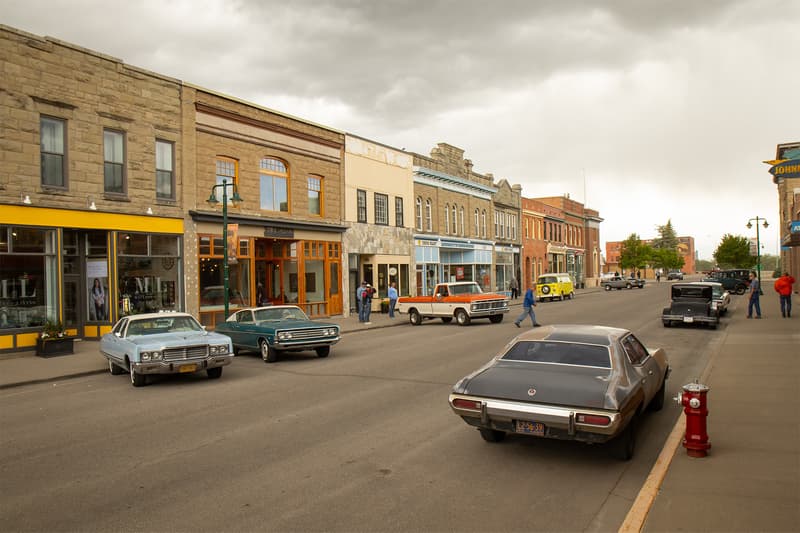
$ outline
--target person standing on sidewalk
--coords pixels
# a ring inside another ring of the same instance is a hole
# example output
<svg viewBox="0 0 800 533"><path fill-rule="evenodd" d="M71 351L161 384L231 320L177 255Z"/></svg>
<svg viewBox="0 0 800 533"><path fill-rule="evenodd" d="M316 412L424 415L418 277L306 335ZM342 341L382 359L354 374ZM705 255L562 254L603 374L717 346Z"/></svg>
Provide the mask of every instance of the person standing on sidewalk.
<svg viewBox="0 0 800 533"><path fill-rule="evenodd" d="M793 284L795 283L795 279L786 272L779 279L775 281L774 286L775 291L779 293L781 313L783 317L791 317L791 310L792 306L791 297L793 289Z"/></svg>
<svg viewBox="0 0 800 533"><path fill-rule="evenodd" d="M749 277L750 278L748 310L747 319L752 318L753 307L755 307L757 319L761 319L760 298L760 283L754 272L750 272Z"/></svg>
<svg viewBox="0 0 800 533"><path fill-rule="evenodd" d="M366 281L362 281L361 285L357 288L356 293L356 297L358 316L359 322L364 322L363 296L364 291L366 286Z"/></svg>
<svg viewBox="0 0 800 533"><path fill-rule="evenodd" d="M362 293L362 310L363 318L362 322L366 324L371 324L370 319L372 301L374 290L369 283L367 283Z"/></svg>
<svg viewBox="0 0 800 533"><path fill-rule="evenodd" d="M394 319L394 309L397 302L398 297L398 293L396 287L396 283L392 281L388 289L387 294L389 300L388 313L389 318Z"/></svg>
<svg viewBox="0 0 800 533"><path fill-rule="evenodd" d="M511 291L511 297L512 299L516 299L518 297L519 289L518 283L516 279L517 278L512 278L509 284L509 287Z"/></svg>
<svg viewBox="0 0 800 533"><path fill-rule="evenodd" d="M514 321L514 325L519 328L520 326L520 322L525 319L526 316L530 316L532 323L532 327L537 327L542 326L536 320L535 313L533 309L536 305L535 296L534 292L532 288L528 288L524 296L523 305L523 311L519 317Z"/></svg>

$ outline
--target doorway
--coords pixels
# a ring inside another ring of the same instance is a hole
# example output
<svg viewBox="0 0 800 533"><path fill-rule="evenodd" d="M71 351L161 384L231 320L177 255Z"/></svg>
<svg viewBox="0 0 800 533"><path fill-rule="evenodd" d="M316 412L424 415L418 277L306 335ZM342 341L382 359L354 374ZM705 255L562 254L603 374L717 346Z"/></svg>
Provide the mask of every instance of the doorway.
<svg viewBox="0 0 800 533"><path fill-rule="evenodd" d="M100 323L107 323L111 320L110 311L108 259L108 234L104 231L89 231L67 229L63 231L63 260L62 264L64 324L68 327L75 328L80 332L84 332L87 325L96 325Z"/></svg>

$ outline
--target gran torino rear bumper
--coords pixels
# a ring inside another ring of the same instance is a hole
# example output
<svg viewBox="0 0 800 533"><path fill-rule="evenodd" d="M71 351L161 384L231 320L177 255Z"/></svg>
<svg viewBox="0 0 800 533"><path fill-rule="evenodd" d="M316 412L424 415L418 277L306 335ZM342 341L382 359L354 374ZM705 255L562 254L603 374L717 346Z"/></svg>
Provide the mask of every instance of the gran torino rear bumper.
<svg viewBox="0 0 800 533"><path fill-rule="evenodd" d="M623 427L623 416L618 412L594 409L572 408L483 398L451 393L449 399L451 409L468 424L477 427L489 428L514 433L516 420L543 423L546 429L543 437L558 439L597 443L606 442L619 434ZM609 425L600 426L578 422L576 418L577 413L610 417ZM456 399L463 399L480 402L482 410L478 411L455 407L452 402Z"/></svg>

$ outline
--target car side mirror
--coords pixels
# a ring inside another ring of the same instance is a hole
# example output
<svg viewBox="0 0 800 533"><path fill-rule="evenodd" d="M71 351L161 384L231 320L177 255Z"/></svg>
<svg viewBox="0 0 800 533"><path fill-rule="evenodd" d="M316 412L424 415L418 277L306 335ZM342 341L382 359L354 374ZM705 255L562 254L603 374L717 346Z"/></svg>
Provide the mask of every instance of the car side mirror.
<svg viewBox="0 0 800 533"><path fill-rule="evenodd" d="M114 334L117 338L121 338L121 334L118 330L117 332L114 332Z"/></svg>

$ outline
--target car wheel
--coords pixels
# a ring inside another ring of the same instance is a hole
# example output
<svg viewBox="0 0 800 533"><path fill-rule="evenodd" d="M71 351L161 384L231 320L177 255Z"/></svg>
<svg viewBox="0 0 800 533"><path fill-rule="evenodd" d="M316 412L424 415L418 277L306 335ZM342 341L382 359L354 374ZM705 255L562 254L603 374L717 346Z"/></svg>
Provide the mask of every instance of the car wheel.
<svg viewBox="0 0 800 533"><path fill-rule="evenodd" d="M545 295L550 293L550 287L545 285L546 286L543 286L541 290L542 294L546 294Z"/></svg>
<svg viewBox="0 0 800 533"><path fill-rule="evenodd" d="M223 369L222 367L215 367L213 368L209 368L206 370L208 378L211 379L218 379L221 377Z"/></svg>
<svg viewBox="0 0 800 533"><path fill-rule="evenodd" d="M665 328L669 328L671 325L671 321L667 320L664 320L663 323L663 325Z"/></svg>
<svg viewBox="0 0 800 533"><path fill-rule="evenodd" d="M409 311L409 320L411 325L417 326L421 324L422 322L422 317L416 309L413 309Z"/></svg>
<svg viewBox="0 0 800 533"><path fill-rule="evenodd" d="M233 350L233 352L234 356L238 356L240 353L240 348L234 345Z"/></svg>
<svg viewBox="0 0 800 533"><path fill-rule="evenodd" d="M124 373L124 369L114 363L110 360L108 361L109 365L109 370L112 375L120 375Z"/></svg>
<svg viewBox="0 0 800 533"><path fill-rule="evenodd" d="M499 315L493 315L489 317L491 323L497 324L498 323L502 322L503 318L503 315L501 314Z"/></svg>
<svg viewBox="0 0 800 533"><path fill-rule="evenodd" d="M624 461L628 461L633 457L635 449L636 433L636 429L638 417L638 412L629 422L620 435L613 439L611 443L613 448L611 453L617 458Z"/></svg>
<svg viewBox="0 0 800 533"><path fill-rule="evenodd" d="M461 326L466 326L470 324L470 317L467 312L463 309L459 309L455 311L455 316L457 323Z"/></svg>
<svg viewBox="0 0 800 533"><path fill-rule="evenodd" d="M441 321L445 324L448 324L452 322L452 317L441 317Z"/></svg>
<svg viewBox="0 0 800 533"><path fill-rule="evenodd" d="M746 288L744 285L740 285L735 288L735 293L738 295L742 295L746 292Z"/></svg>
<svg viewBox="0 0 800 533"><path fill-rule="evenodd" d="M130 370L130 374L131 382L134 387L141 387L145 385L147 378L145 374L136 373L133 364L129 363Z"/></svg>
<svg viewBox="0 0 800 533"><path fill-rule="evenodd" d="M505 432L488 428L479 428L480 435L485 441L490 442L501 442L506 436Z"/></svg>
<svg viewBox="0 0 800 533"><path fill-rule="evenodd" d="M653 411L659 411L663 408L665 400L666 378L663 380L660 388L651 401L649 405L649 409Z"/></svg>
<svg viewBox="0 0 800 533"><path fill-rule="evenodd" d="M328 356L330 352L330 346L326 346L322 347L319 347L315 349L316 353L319 358L323 358L328 357Z"/></svg>
<svg viewBox="0 0 800 533"><path fill-rule="evenodd" d="M607 284L606 286L605 284L605 289L606 291L610 291L611 290L611 286Z"/></svg>
<svg viewBox="0 0 800 533"><path fill-rule="evenodd" d="M260 350L262 358L266 363L272 363L276 362L278 357L277 350L270 346L266 339L261 339L259 342Z"/></svg>

